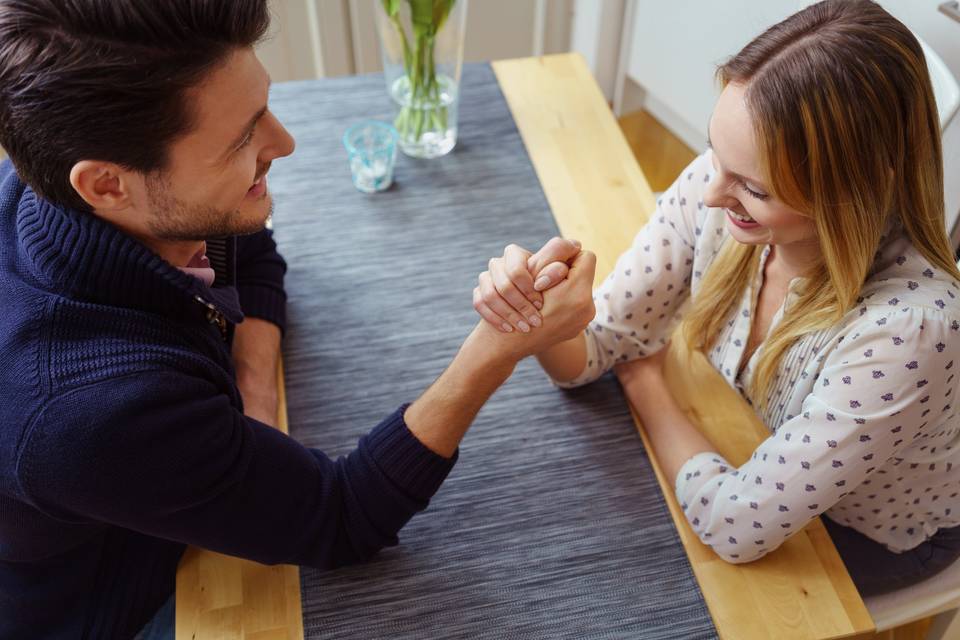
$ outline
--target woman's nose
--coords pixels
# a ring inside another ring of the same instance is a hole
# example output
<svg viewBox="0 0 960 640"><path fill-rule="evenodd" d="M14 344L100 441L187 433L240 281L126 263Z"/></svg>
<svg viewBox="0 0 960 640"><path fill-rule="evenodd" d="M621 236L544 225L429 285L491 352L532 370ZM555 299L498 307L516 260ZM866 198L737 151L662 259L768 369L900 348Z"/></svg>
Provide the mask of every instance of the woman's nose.
<svg viewBox="0 0 960 640"><path fill-rule="evenodd" d="M723 182L718 176L713 175L704 192L703 199L704 204L708 207L715 208L715 207L728 208L736 206L739 202L736 198L729 194L723 184Z"/></svg>

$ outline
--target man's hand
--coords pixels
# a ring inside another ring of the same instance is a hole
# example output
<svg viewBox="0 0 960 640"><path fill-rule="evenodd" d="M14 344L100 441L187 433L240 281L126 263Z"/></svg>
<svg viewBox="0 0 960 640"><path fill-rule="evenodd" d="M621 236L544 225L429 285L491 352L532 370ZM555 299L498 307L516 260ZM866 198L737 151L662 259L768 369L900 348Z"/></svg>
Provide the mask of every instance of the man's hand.
<svg viewBox="0 0 960 640"><path fill-rule="evenodd" d="M569 266L564 279L543 293L542 326L531 333L520 334L496 330L490 321L481 322L469 339L480 340L485 344L485 348L513 360L518 361L530 355L535 355L555 345L579 336L595 315L595 308L592 296L592 288L596 266L596 258L593 253L576 249L578 253Z"/></svg>
<svg viewBox="0 0 960 640"><path fill-rule="evenodd" d="M281 333L277 326L267 321L252 317L248 317L236 327L233 345L233 355L237 378L237 384L243 398L245 415L271 426L277 426L278 396L278 380L277 375L280 347Z"/></svg>
<svg viewBox="0 0 960 640"><path fill-rule="evenodd" d="M480 274L473 296L474 307L486 321L506 334L515 330L526 333L542 325L542 314L537 312L543 308L543 292L567 278L570 264L580 252L580 243L575 240L566 240L557 237L552 239L535 254L513 244L506 247L502 257L490 259L488 270Z"/></svg>
<svg viewBox="0 0 960 640"><path fill-rule="evenodd" d="M519 360L581 333L595 314L592 296L592 285L596 264L596 257L591 252L581 252L569 269L569 277L544 294L542 303L543 325L531 333L503 332L484 320L480 321L463 345L451 365L429 389L406 411L405 420L411 432L428 448L446 458L452 455L477 412L498 387L508 378Z"/></svg>

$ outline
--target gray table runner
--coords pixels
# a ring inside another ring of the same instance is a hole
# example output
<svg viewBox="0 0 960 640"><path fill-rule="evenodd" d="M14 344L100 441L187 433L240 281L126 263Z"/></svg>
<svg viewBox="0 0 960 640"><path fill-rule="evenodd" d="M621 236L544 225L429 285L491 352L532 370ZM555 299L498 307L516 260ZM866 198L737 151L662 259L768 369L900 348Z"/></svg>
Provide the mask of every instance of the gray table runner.
<svg viewBox="0 0 960 640"><path fill-rule="evenodd" d="M429 507L402 530L400 546L385 550L369 564L328 572L302 570L304 628L307 638L716 638L715 631L617 382L610 377L569 393L553 387L533 361L527 361L483 409L463 443L460 461ZM477 320L470 301L476 275L510 241L535 249L558 231L490 66L469 64L464 70L459 143L453 154L434 162L399 158L394 189L368 196L354 190L340 137L348 124L364 118L389 119L390 108L381 75L281 84L272 89L272 109L298 140L297 153L277 163L269 178L276 202L275 233L288 264L289 329L284 348L291 435L336 457L351 451L359 437L402 402L414 400L441 372Z"/></svg>

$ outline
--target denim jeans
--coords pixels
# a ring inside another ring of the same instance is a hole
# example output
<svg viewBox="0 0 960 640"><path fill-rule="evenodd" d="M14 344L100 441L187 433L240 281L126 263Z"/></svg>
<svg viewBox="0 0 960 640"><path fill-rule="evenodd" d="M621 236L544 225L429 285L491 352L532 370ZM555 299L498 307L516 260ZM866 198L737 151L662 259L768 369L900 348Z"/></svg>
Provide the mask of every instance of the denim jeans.
<svg viewBox="0 0 960 640"><path fill-rule="evenodd" d="M865 596L878 595L910 586L933 576L949 566L960 557L960 527L941 529L932 537L916 547L903 553L895 553L853 529L834 522L826 515L822 520L861 595Z"/></svg>
<svg viewBox="0 0 960 640"><path fill-rule="evenodd" d="M160 608L155 615L137 634L133 640L174 640L175 630L175 596L172 595Z"/></svg>

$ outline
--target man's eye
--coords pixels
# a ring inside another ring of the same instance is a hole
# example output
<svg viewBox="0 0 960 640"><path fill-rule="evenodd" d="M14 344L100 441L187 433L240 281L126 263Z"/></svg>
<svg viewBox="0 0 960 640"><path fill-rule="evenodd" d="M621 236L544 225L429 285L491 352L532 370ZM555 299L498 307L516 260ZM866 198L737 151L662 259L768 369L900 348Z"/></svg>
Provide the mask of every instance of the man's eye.
<svg viewBox="0 0 960 640"><path fill-rule="evenodd" d="M251 130L249 134L245 137L241 144L237 148L237 150L243 149L245 147L252 141L254 134L255 130Z"/></svg>

